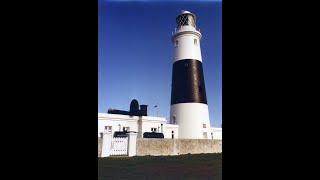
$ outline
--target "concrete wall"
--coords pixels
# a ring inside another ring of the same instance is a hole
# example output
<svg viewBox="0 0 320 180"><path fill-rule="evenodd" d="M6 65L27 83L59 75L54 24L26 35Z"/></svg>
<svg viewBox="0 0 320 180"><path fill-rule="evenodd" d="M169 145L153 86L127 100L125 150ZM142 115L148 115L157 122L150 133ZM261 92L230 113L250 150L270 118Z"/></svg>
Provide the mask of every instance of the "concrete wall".
<svg viewBox="0 0 320 180"><path fill-rule="evenodd" d="M153 156L168 155L190 154L211 153L215 153L222 152L222 140L199 139L148 139L142 138L144 139L137 139L137 156L142 156L149 155Z"/></svg>
<svg viewBox="0 0 320 180"><path fill-rule="evenodd" d="M147 156L145 155L158 156L162 155L164 156L171 155L188 154L213 153L222 152L222 140L193 139L155 139L137 138L136 150L137 156ZM102 142L102 138L98 138L98 157L101 157Z"/></svg>
<svg viewBox="0 0 320 180"><path fill-rule="evenodd" d="M98 137L98 157L101 157L102 147L102 138Z"/></svg>

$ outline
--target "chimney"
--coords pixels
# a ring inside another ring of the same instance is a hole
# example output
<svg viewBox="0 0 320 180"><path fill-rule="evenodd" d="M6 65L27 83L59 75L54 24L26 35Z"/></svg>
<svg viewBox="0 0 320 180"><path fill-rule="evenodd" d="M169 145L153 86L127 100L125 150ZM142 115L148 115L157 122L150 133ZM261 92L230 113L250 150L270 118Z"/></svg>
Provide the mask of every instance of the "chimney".
<svg viewBox="0 0 320 180"><path fill-rule="evenodd" d="M140 105L140 111L142 116L147 116L147 106L149 105Z"/></svg>

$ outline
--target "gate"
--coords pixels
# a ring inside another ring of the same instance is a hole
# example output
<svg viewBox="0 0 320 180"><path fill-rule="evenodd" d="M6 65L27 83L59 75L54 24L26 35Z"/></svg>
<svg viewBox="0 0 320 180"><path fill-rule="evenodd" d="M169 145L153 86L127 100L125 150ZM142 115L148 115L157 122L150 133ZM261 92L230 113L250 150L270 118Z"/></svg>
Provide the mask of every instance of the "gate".
<svg viewBox="0 0 320 180"><path fill-rule="evenodd" d="M128 145L128 137L114 137L113 139L112 137L111 146L111 155L128 155L127 149Z"/></svg>

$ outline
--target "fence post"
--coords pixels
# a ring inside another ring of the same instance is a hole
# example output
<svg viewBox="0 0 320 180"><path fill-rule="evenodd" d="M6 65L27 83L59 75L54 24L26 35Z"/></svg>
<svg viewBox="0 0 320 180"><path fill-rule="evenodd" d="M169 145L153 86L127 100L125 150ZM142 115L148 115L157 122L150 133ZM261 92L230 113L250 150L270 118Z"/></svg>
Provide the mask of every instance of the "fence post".
<svg viewBox="0 0 320 180"><path fill-rule="evenodd" d="M110 131L104 131L103 133L102 148L101 157L109 157L111 154L111 148L112 136L112 132Z"/></svg>
<svg viewBox="0 0 320 180"><path fill-rule="evenodd" d="M129 132L131 133L127 133L128 135L128 156L131 157L136 155L136 145L137 133Z"/></svg>

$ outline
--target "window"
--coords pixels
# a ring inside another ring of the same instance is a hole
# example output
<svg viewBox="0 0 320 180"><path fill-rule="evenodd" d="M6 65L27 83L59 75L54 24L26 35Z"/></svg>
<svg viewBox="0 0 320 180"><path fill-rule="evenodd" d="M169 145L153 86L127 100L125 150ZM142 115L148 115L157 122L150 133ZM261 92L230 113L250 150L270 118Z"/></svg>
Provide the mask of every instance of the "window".
<svg viewBox="0 0 320 180"><path fill-rule="evenodd" d="M176 124L176 116L173 116L172 119L172 124Z"/></svg>
<svg viewBox="0 0 320 180"><path fill-rule="evenodd" d="M206 128L206 124L203 124L203 128Z"/></svg>
<svg viewBox="0 0 320 180"><path fill-rule="evenodd" d="M123 131L130 131L130 127L123 127Z"/></svg>
<svg viewBox="0 0 320 180"><path fill-rule="evenodd" d="M112 131L112 126L105 126L105 130L108 131Z"/></svg>
<svg viewBox="0 0 320 180"><path fill-rule="evenodd" d="M178 40L176 40L175 43L175 47L179 46L178 45Z"/></svg>
<svg viewBox="0 0 320 180"><path fill-rule="evenodd" d="M198 45L197 40L198 39L194 39L194 45Z"/></svg>
<svg viewBox="0 0 320 180"><path fill-rule="evenodd" d="M172 131L172 139L174 139L174 131Z"/></svg>
<svg viewBox="0 0 320 180"><path fill-rule="evenodd" d="M151 128L152 133L153 132L156 132L157 130L157 128Z"/></svg>
<svg viewBox="0 0 320 180"><path fill-rule="evenodd" d="M207 132L203 132L203 138L206 139L207 139Z"/></svg>
<svg viewBox="0 0 320 180"><path fill-rule="evenodd" d="M211 131L211 136L213 140L213 133Z"/></svg>
<svg viewBox="0 0 320 180"><path fill-rule="evenodd" d="M200 86L198 86L198 90L201 94L202 90L202 87Z"/></svg>

